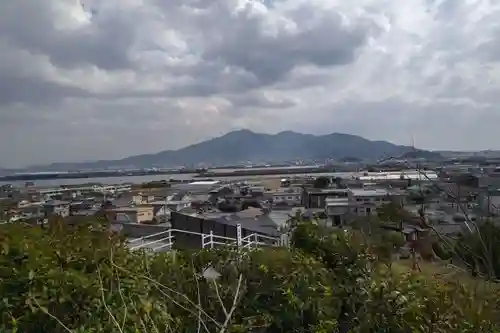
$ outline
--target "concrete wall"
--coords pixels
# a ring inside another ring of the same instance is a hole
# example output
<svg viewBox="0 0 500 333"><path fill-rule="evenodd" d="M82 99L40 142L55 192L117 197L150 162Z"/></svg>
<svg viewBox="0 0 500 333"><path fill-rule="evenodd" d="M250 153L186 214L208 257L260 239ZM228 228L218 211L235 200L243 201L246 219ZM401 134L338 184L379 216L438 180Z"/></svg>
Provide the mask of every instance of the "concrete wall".
<svg viewBox="0 0 500 333"><path fill-rule="evenodd" d="M162 232L167 232L170 228L180 230L186 231L186 233L180 232L172 232L174 239L174 248L182 248L197 249L202 247L202 234L209 235L211 231L214 236L222 236L234 239L237 239L237 227L229 224L221 223L211 220L206 220L200 217L187 215L176 212L172 212L171 227L167 224L156 225L152 225L129 223L114 223L113 225L122 227L121 232L126 238L133 239L143 237ZM255 233L242 228L242 237ZM168 236L166 234L156 237L152 237L148 240L160 239ZM230 241L214 238L214 241L228 242ZM209 238L204 241L208 242ZM191 234L187 232L197 233Z"/></svg>
<svg viewBox="0 0 500 333"><path fill-rule="evenodd" d="M237 230L236 226L221 223L211 220L207 220L200 217L183 214L176 212L172 212L171 220L172 228L182 230L198 233L208 234L212 231L213 235L226 237L236 239L237 237ZM188 247L201 246L201 236L180 233L176 233L175 238L178 247ZM253 233L243 228L242 229L242 238ZM224 241L219 239L220 240L213 239L216 241Z"/></svg>
<svg viewBox="0 0 500 333"><path fill-rule="evenodd" d="M138 238L147 236L161 232L166 231L170 228L167 224L163 225L149 225L145 224L125 223L113 223L113 225L122 227L121 232L125 237L130 238Z"/></svg>

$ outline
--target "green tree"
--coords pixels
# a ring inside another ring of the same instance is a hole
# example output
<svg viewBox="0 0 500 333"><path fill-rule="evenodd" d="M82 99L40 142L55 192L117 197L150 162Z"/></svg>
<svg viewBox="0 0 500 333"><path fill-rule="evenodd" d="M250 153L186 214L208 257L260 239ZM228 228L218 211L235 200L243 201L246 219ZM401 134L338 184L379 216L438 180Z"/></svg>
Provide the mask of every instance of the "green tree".
<svg viewBox="0 0 500 333"><path fill-rule="evenodd" d="M316 178L313 184L314 188L322 189L327 188L330 184L330 178L328 177L321 176L317 178Z"/></svg>

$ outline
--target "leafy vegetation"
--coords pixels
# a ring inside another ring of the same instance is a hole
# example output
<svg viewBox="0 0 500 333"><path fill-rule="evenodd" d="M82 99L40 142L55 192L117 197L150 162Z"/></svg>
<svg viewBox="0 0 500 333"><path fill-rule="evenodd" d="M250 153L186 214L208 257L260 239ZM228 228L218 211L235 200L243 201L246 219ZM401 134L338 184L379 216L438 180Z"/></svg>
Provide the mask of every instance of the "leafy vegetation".
<svg viewBox="0 0 500 333"><path fill-rule="evenodd" d="M311 222L293 220L290 248L269 248L247 252L228 249L205 251L180 251L155 254L128 250L120 236L113 234L101 223L81 224L70 227L58 220L52 220L46 228L9 224L0 228L0 331L11 332L190 332L301 332L351 332L355 333L388 332L500 332L500 295L496 289L478 288L458 282L390 268L377 252L374 241L354 231L331 230Z"/></svg>
<svg viewBox="0 0 500 333"><path fill-rule="evenodd" d="M327 188L330 184L331 181L329 177L320 176L314 180L313 187L318 189L322 189Z"/></svg>
<svg viewBox="0 0 500 333"><path fill-rule="evenodd" d="M500 229L499 225L492 221L486 221L477 225L477 229L472 232L462 232L454 244L453 249L457 256L465 262L474 275L480 274L492 279L500 279L500 249L498 246L498 241L500 238Z"/></svg>

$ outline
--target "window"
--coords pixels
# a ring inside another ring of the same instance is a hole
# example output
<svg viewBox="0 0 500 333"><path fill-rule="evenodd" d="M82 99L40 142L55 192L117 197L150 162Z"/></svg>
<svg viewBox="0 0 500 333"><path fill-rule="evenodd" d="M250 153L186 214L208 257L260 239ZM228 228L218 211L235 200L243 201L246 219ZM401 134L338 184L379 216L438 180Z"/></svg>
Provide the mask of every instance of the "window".
<svg viewBox="0 0 500 333"><path fill-rule="evenodd" d="M367 214L371 214L371 208L366 208L366 212Z"/></svg>

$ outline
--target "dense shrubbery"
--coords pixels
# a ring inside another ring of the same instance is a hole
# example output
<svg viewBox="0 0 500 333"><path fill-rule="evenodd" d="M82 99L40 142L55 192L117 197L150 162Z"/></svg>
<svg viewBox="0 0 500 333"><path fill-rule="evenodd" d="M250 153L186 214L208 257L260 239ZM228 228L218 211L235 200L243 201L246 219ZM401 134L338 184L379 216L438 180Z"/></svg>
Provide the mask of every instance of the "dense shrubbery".
<svg viewBox="0 0 500 333"><path fill-rule="evenodd" d="M500 306L497 291L470 289L457 283L430 280L407 272L399 273L378 261L371 244L356 232L331 231L311 223L298 223L294 227L290 249L266 249L249 252L228 250L166 253L154 255L128 251L119 237L110 234L98 225L88 225L69 228L55 222L46 229L11 224L0 229L0 294L1 331L36 332L230 332L360 332L492 332L500 322Z"/></svg>
<svg viewBox="0 0 500 333"><path fill-rule="evenodd" d="M464 232L459 236L454 245L454 251L458 257L467 263L469 269L475 274L480 274L490 278L500 279L500 247L498 246L500 238L500 225L491 221L486 221L477 225L477 229L472 232Z"/></svg>

